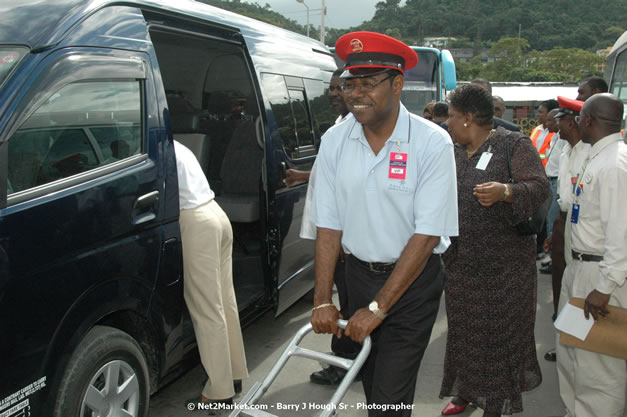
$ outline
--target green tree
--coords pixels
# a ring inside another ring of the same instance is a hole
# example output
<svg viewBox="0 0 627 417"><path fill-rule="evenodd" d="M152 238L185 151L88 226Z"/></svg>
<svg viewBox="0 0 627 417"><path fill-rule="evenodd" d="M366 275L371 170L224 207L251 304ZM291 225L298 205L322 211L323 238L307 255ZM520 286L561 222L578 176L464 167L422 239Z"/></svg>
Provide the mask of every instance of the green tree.
<svg viewBox="0 0 627 417"><path fill-rule="evenodd" d="M496 81L508 81L512 79L513 73L519 73L526 63L525 53L529 46L529 42L523 38L502 38L494 43L488 52L489 61L481 71L481 76L488 79Z"/></svg>
<svg viewBox="0 0 627 417"><path fill-rule="evenodd" d="M530 53L528 59L530 68L535 71L553 74L553 80L575 82L592 75L600 75L597 70L603 62L603 57L597 55L578 48L567 48L558 47L547 51L534 51Z"/></svg>

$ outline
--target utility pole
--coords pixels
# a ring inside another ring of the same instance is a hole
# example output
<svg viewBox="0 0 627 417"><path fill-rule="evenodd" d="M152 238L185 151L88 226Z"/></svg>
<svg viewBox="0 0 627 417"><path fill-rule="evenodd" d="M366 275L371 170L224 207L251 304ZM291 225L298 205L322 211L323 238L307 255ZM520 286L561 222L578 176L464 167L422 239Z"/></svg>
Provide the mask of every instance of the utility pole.
<svg viewBox="0 0 627 417"><path fill-rule="evenodd" d="M325 18L327 11L326 7L325 0L322 0L322 11L321 16L320 37L320 41L325 44Z"/></svg>
<svg viewBox="0 0 627 417"><path fill-rule="evenodd" d="M306 35L308 38L310 33L309 14L310 10L308 5L306 4L304 0L296 0L297 2L302 4L306 7L307 11L307 27L306 31L307 31Z"/></svg>

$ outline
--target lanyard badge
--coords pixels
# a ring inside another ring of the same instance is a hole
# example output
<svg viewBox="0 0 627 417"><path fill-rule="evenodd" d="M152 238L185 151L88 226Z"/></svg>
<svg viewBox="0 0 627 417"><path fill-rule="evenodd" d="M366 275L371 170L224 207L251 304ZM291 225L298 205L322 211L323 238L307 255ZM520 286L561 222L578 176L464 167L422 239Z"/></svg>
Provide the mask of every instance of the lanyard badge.
<svg viewBox="0 0 627 417"><path fill-rule="evenodd" d="M389 178L393 179L406 180L407 160L408 153L392 152L390 153L389 172Z"/></svg>
<svg viewBox="0 0 627 417"><path fill-rule="evenodd" d="M583 190L584 175L586 171L590 159L589 158L585 160L582 172L577 178L573 184L574 188L573 190L575 195L574 200L572 206L570 223L577 224L578 222L578 218L580 210L579 198Z"/></svg>

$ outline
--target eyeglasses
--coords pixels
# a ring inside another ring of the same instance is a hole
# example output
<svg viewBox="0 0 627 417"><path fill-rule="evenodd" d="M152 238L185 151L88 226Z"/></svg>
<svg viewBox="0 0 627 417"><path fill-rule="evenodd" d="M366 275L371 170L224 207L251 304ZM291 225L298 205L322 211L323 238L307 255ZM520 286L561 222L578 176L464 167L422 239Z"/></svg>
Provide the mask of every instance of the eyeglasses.
<svg viewBox="0 0 627 417"><path fill-rule="evenodd" d="M356 87L360 92L365 93L369 93L373 91L378 85L387 80L397 75L398 74L390 74L390 75L376 82L368 82L360 84L347 83L343 83L339 86L341 90L345 93L352 93Z"/></svg>
<svg viewBox="0 0 627 417"><path fill-rule="evenodd" d="M575 120L577 124L579 124L585 115L591 118L592 119L598 120L602 120L606 122L615 123L620 123L620 121L618 121L600 116L598 115L593 115L585 112L584 116L580 116L575 116Z"/></svg>

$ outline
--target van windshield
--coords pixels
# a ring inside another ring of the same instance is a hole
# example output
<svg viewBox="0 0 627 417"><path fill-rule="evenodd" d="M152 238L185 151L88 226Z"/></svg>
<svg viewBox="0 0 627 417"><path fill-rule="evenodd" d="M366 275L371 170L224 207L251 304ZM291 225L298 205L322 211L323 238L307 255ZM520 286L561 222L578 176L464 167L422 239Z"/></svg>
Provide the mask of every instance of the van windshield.
<svg viewBox="0 0 627 417"><path fill-rule="evenodd" d="M16 66L17 64L29 51L25 48L12 48L0 47L0 86L6 78Z"/></svg>

